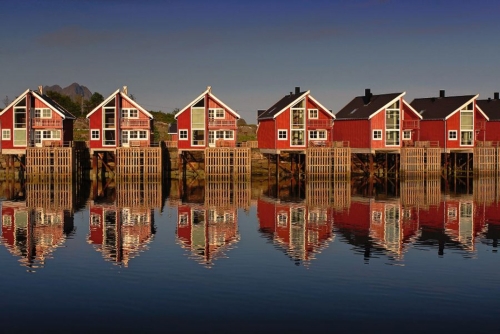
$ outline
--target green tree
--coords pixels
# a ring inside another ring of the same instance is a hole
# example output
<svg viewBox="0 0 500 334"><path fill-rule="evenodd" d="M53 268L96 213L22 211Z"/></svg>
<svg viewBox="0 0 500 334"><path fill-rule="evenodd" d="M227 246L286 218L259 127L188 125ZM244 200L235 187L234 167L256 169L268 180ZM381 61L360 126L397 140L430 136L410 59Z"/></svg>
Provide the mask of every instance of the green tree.
<svg viewBox="0 0 500 334"><path fill-rule="evenodd" d="M85 100L83 104L83 111L84 115L88 114L90 112L100 104L104 101L104 98L100 93L96 92L94 93L93 93L89 100Z"/></svg>
<svg viewBox="0 0 500 334"><path fill-rule="evenodd" d="M78 117L82 116L81 109L81 105L80 105L72 100L69 96L65 95L52 91L47 91L46 94L49 97L60 105L65 109L76 117Z"/></svg>

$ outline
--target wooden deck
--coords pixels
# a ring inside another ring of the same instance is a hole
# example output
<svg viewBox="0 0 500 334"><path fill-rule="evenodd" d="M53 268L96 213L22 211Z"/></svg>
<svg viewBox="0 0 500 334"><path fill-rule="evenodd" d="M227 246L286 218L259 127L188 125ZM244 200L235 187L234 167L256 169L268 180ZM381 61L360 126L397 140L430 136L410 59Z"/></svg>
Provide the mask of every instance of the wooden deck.
<svg viewBox="0 0 500 334"><path fill-rule="evenodd" d="M227 175L250 175L251 171L251 149L246 147L219 147L215 148L205 148L205 174L207 178L215 178Z"/></svg>

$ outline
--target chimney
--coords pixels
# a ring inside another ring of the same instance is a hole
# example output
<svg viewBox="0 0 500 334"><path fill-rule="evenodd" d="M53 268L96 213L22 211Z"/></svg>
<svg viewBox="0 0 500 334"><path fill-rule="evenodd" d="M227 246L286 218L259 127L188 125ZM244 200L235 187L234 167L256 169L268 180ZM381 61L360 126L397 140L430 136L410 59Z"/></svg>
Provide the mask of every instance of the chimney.
<svg viewBox="0 0 500 334"><path fill-rule="evenodd" d="M440 90L439 92L439 96L440 98L444 98L445 96L445 90Z"/></svg>
<svg viewBox="0 0 500 334"><path fill-rule="evenodd" d="M371 91L368 87L366 90L365 88L365 94L363 100L364 100L364 104L366 105L370 102L372 94L371 95Z"/></svg>
<svg viewBox="0 0 500 334"><path fill-rule="evenodd" d="M128 95L128 87L127 86L123 86L123 88L122 92L126 95Z"/></svg>
<svg viewBox="0 0 500 334"><path fill-rule="evenodd" d="M295 93L296 95L300 94L300 87L295 87Z"/></svg>
<svg viewBox="0 0 500 334"><path fill-rule="evenodd" d="M500 99L500 95L499 92L495 92L494 94L494 98L495 100L499 100Z"/></svg>
<svg viewBox="0 0 500 334"><path fill-rule="evenodd" d="M39 86L38 87L38 88L40 95L43 95L43 86L41 85Z"/></svg>

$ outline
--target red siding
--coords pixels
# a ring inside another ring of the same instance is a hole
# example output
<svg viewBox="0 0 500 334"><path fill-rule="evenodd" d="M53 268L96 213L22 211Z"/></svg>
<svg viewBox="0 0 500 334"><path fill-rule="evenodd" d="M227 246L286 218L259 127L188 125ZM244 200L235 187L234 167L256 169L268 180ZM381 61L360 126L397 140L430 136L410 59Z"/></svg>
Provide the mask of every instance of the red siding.
<svg viewBox="0 0 500 334"><path fill-rule="evenodd" d="M333 132L333 141L349 141L350 148L370 148L370 144L372 136L369 121L365 119L366 120L336 120Z"/></svg>
<svg viewBox="0 0 500 334"><path fill-rule="evenodd" d="M89 138L89 143L90 148L101 148L103 147L102 142L104 134L103 133L103 124L102 111L102 107L98 109L89 117L89 133L91 133L91 130L99 130L100 135L98 140L92 140L90 135Z"/></svg>
<svg viewBox="0 0 500 334"><path fill-rule="evenodd" d="M386 148L385 142L386 138L385 127L385 118L386 114L384 109L378 113L370 119L371 127L371 129L369 137L371 142L371 148L374 149ZM382 134L382 136L381 140L374 140L373 137L373 131L375 130L381 130Z"/></svg>
<svg viewBox="0 0 500 334"><path fill-rule="evenodd" d="M444 148L445 138L447 138L447 133L445 130L445 121L441 120L420 120L420 141L437 141L439 146Z"/></svg>
<svg viewBox="0 0 500 334"><path fill-rule="evenodd" d="M257 135L258 143L258 147L264 149L276 149L276 144L275 142L277 134L277 131L275 131L275 122L272 120L264 120L259 122Z"/></svg>

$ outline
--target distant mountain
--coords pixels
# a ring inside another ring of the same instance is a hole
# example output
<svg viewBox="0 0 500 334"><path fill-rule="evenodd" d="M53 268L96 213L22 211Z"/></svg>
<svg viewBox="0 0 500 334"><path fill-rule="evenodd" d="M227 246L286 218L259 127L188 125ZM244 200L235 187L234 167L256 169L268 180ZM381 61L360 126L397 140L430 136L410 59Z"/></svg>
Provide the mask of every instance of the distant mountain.
<svg viewBox="0 0 500 334"><path fill-rule="evenodd" d="M83 96L84 99L88 100L92 96L92 92L85 86L83 86L77 83L72 83L72 84L64 88L62 88L58 85L48 86L43 87L44 91L54 91L63 95L67 95L68 96L74 101L76 101L76 97L79 96Z"/></svg>

